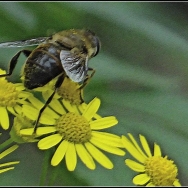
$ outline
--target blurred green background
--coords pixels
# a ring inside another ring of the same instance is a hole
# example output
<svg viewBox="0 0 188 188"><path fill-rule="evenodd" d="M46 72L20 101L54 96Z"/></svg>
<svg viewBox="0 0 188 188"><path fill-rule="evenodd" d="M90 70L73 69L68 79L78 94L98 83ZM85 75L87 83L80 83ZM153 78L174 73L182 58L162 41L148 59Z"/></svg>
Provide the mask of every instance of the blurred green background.
<svg viewBox="0 0 188 188"><path fill-rule="evenodd" d="M108 131L114 133L121 135L130 132L137 138L139 134L145 135L152 149L154 141L161 146L163 156L168 154L168 158L174 160L178 167L179 173L178 177L183 185L188 185L188 167L187 163L188 155L188 46L188 3L132 2L0 2L0 42L12 41L47 36L59 31L73 28L77 29L88 28L94 31L100 38L102 45L100 53L94 58L90 60L90 67L94 68L96 72L90 83L86 88L85 93L86 100L89 101L96 96L101 99L101 106L99 113L104 116L115 115L119 121L119 124ZM92 171L87 169L79 160L75 172L68 172L63 160L55 185L126 186L133 186L132 179L137 173L132 171L124 165L124 159L131 157L128 153L123 157L116 156L106 153L106 154L114 163L114 170L106 170L98 164L96 170ZM36 144L23 144L11 155L6 158L6 160L21 160L20 164L16 166L15 170L2 174L0 180L0 186L35 186L39 185L44 152L37 149ZM21 48L0 48L0 67L7 70L8 63L13 55ZM25 60L25 56L21 56L16 70L10 79L11 81L15 81L19 80L19 71ZM1 130L5 136L0 139L5 138L7 134ZM49 171L55 170L51 166ZM27 47L24 49L31 49Z"/></svg>

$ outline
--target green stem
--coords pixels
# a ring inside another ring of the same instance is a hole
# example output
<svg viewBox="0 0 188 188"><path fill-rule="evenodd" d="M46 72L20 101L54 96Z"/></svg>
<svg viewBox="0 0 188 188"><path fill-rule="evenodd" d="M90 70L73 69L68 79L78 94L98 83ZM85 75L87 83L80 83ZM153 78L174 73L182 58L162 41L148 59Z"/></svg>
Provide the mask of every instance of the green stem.
<svg viewBox="0 0 188 188"><path fill-rule="evenodd" d="M51 174L49 184L47 185L52 186L53 186L57 177L59 171L59 167L53 167L53 170Z"/></svg>
<svg viewBox="0 0 188 188"><path fill-rule="evenodd" d="M4 149L6 147L12 143L13 143L13 140L10 138L1 144L0 145L0 150Z"/></svg>
<svg viewBox="0 0 188 188"><path fill-rule="evenodd" d="M45 185L45 181L47 176L48 167L49 165L50 151L47 150L44 155L44 157L42 167L42 172L41 173L40 184L38 185L43 186Z"/></svg>

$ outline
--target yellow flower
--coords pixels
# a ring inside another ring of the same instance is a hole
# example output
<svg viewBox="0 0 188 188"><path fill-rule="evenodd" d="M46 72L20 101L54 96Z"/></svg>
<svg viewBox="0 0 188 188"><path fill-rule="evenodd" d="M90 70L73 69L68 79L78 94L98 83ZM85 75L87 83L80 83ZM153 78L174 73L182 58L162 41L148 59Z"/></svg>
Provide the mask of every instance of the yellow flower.
<svg viewBox="0 0 188 188"><path fill-rule="evenodd" d="M8 112L9 112L15 115L16 114L21 112L21 105L25 103L25 99L29 97L31 94L25 91L23 91L24 89L23 85L21 83L15 84L12 83L7 81L5 78L6 77L1 77L0 80L0 115L1 113L0 120L0 125L1 125L3 129L7 130L9 127L9 119ZM5 74L6 72L0 69L0 75Z"/></svg>
<svg viewBox="0 0 188 188"><path fill-rule="evenodd" d="M72 104L80 105L83 101L83 84L81 84L74 82L70 79L67 77L65 77L62 84L61 85L57 90L57 91L53 98L57 99L62 98L65 100L67 100ZM57 78L54 79L49 82L49 83L42 87L36 88L33 90L42 92L43 97L46 101L48 99L54 90L54 86L56 81L57 81Z"/></svg>
<svg viewBox="0 0 188 188"><path fill-rule="evenodd" d="M35 135L29 136L24 136L20 134L20 130L24 128L28 128L33 127L33 121L32 121L26 117L21 114L18 114L18 115L14 117L14 120L13 125L9 133L10 136L12 141L16 142L17 143L21 143L34 142L39 141L37 140Z"/></svg>
<svg viewBox="0 0 188 188"><path fill-rule="evenodd" d="M38 135L43 135L43 138L38 142L38 146L40 150L45 150L57 145L57 148L53 156L51 161L51 165L56 166L65 158L67 167L69 171L73 171L75 169L77 162L77 155L88 168L94 170L96 167L94 159L104 167L108 169L113 169L113 164L108 157L103 154L100 150L101 149L110 153L122 156L126 153L118 147L123 147L121 142L121 138L118 136L113 134L100 131L100 130L114 126L118 123L117 119L113 116L105 117L96 116L96 112L98 111L100 105L100 101L98 98L94 98L88 105L84 104L84 107L80 110L76 106L71 104L67 102L65 105L66 109L55 100L55 104L53 104L54 100L51 101L52 105L58 113L57 117L53 118L54 114L48 116L49 120L51 117L54 121L53 126L38 127L36 133ZM23 129L19 132L24 135L32 135L33 131L33 127L29 129ZM23 109L24 108L30 108L30 114L33 110L35 115L37 109L32 110L31 106L24 105ZM50 112L46 112L42 116L47 114ZM44 134L48 134L48 136L44 137ZM42 122L45 122L44 118Z"/></svg>
<svg viewBox="0 0 188 188"><path fill-rule="evenodd" d="M59 99L57 98L63 98L63 100L69 101L70 105L71 104L79 105L84 102L83 95L83 89L89 82L93 75L94 75L95 71L92 71L91 75L88 75L83 83L77 83L73 81L68 77L66 76L63 81L63 82L59 88L58 88L56 93L53 98ZM57 80L57 78L55 78L45 85L46 86L36 88L33 90L42 92L42 94L45 100L47 100L54 90L54 86Z"/></svg>
<svg viewBox="0 0 188 188"><path fill-rule="evenodd" d="M11 165L18 164L19 162L20 161L15 161L13 162L8 162L0 164L0 173L2 173L13 169L15 168ZM18 148L18 145L14 145L4 151L0 153L0 159L4 158L6 156L11 153Z"/></svg>
<svg viewBox="0 0 188 188"><path fill-rule="evenodd" d="M174 163L174 161L167 159L167 156L163 157L162 156L160 147L155 142L154 145L154 152L153 156L149 147L146 139L144 136L140 135L140 141L142 146L144 150L144 153L132 135L130 133L128 134L129 138L125 137L127 136L122 136L122 141L124 146L127 150L138 162L134 161L130 159L126 159L125 162L126 165L133 170L140 173L140 174L136 176L133 178L133 182L135 185L139 185L156 186L181 186L178 179L177 180L178 171L177 167Z"/></svg>

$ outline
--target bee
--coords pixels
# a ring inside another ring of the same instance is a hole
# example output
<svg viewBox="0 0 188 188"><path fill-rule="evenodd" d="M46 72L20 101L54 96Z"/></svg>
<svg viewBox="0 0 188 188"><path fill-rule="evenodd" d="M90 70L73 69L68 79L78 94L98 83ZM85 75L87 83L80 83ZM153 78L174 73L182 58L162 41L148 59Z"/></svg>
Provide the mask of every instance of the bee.
<svg viewBox="0 0 188 188"><path fill-rule="evenodd" d="M9 42L0 43L0 47L16 47L33 46L38 45L33 51L24 49L15 54L10 61L9 68L7 74L0 75L0 77L9 76L12 74L21 53L23 53L27 58L24 65L23 74L23 83L25 87L30 90L36 88L41 87L45 85L53 79L57 77L57 80L54 86L54 90L53 92L39 112L39 114L34 126L34 133L36 133L37 125L39 121L41 115L44 110L51 101L54 95L57 90L62 84L65 77L68 76L72 81L85 84L88 77L88 71L94 71L94 69L88 67L88 61L93 57L97 55L100 49L100 41L98 37L92 31L84 29L71 29L58 32L54 34L49 37L42 37L24 40Z"/></svg>

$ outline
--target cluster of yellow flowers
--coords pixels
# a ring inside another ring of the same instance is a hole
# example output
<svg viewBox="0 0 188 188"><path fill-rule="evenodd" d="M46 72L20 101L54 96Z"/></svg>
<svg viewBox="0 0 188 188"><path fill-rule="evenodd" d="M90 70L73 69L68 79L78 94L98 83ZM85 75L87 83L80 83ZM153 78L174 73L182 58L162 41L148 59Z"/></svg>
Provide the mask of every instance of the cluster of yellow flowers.
<svg viewBox="0 0 188 188"><path fill-rule="evenodd" d="M98 112L100 105L100 99L96 97L88 103L84 102L83 92L84 86L72 81L66 76L61 86L55 94L52 100L43 112L40 119L35 133L33 127L40 110L45 104L35 97L32 92L27 91L21 83L10 83L3 76L0 80L1 89L0 87L0 126L5 130L9 130L10 139L14 145L0 153L0 160L4 157L15 150L19 144L31 142L37 142L38 149L45 150L54 147L55 151L51 159L51 165L56 166L60 164L62 160L65 160L68 171L75 171L78 157L88 169L94 170L97 162L107 169L113 169L113 162L104 154L107 152L120 156L124 156L126 150L137 160L125 159L125 164L131 169L139 173L133 179L133 183L136 185L159 186L181 186L177 177L178 171L177 167L172 160L167 159L167 156L163 157L159 146L155 142L154 147L153 155L145 137L140 135L141 148L137 142L131 134L121 136L106 132L104 130L118 124L118 121L115 116L102 117ZM46 85L35 90L35 92L41 92L43 101L47 100L53 91L54 79ZM20 163L17 161L0 164L0 173L13 169L15 167L6 167ZM9 117L11 113L14 117L13 126L9 128ZM0 143L0 150L8 146L4 143ZM5 74L5 71L0 70L0 74Z"/></svg>

